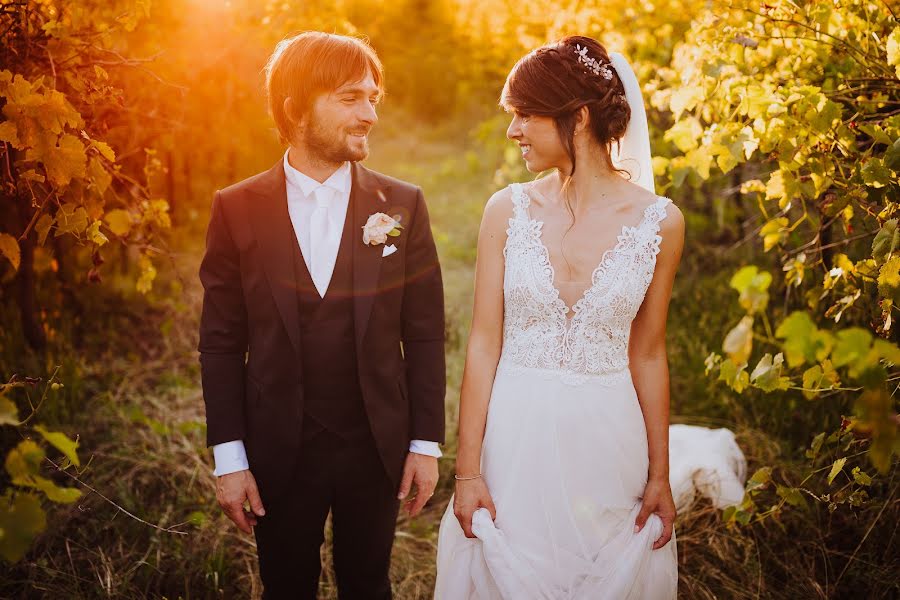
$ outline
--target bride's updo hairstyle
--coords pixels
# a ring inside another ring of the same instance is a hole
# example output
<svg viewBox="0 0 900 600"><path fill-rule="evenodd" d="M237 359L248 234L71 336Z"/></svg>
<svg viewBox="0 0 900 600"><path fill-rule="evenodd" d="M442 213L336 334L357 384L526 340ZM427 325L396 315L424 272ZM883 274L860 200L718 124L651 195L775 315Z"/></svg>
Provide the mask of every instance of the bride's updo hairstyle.
<svg viewBox="0 0 900 600"><path fill-rule="evenodd" d="M589 109L589 132L606 151L604 160L608 168L624 174L628 172L613 166L610 153L613 143L617 143L624 135L631 115L623 84L610 64L610 59L605 47L592 38L581 36L568 36L558 41L533 50L518 61L508 76L501 95L500 104L506 110L512 109L523 114L550 117L554 119L563 146L572 163L570 177L575 174L576 163L574 137L578 111L585 106ZM601 72L597 72L580 60L580 56L599 63ZM602 73L607 70L612 76L607 79ZM577 46L582 49L580 55Z"/></svg>

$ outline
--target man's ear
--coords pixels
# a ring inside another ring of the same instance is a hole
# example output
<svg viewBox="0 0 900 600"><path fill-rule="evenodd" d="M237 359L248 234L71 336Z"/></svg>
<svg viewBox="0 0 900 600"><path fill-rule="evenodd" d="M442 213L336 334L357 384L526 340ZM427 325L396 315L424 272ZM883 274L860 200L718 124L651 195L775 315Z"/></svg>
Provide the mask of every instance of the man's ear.
<svg viewBox="0 0 900 600"><path fill-rule="evenodd" d="M283 109L286 116L293 129L299 129L303 124L303 119L297 117L297 107L295 102L292 97L289 96L285 98L283 105Z"/></svg>

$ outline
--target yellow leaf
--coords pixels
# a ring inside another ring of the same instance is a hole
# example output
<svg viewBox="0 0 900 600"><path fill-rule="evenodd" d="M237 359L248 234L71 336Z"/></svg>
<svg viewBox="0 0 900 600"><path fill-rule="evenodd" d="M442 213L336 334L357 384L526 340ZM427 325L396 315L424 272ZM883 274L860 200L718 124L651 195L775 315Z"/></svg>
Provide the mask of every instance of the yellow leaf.
<svg viewBox="0 0 900 600"><path fill-rule="evenodd" d="M87 229L87 234L89 239L98 246L102 246L109 241L108 239L100 230L101 221L95 219Z"/></svg>
<svg viewBox="0 0 900 600"><path fill-rule="evenodd" d="M143 211L142 218L144 223L157 225L162 228L171 228L171 220L168 213L170 207L166 199L156 199L148 201L142 201L141 206Z"/></svg>
<svg viewBox="0 0 900 600"><path fill-rule="evenodd" d="M0 396L0 425L19 425L18 409L14 402L4 396Z"/></svg>
<svg viewBox="0 0 900 600"><path fill-rule="evenodd" d="M767 252L773 247L787 238L788 231L787 227L790 221L785 217L778 217L767 222L760 230L759 234L764 240L764 251Z"/></svg>
<svg viewBox="0 0 900 600"><path fill-rule="evenodd" d="M110 146L104 142L93 140L92 144L99 152L102 156L111 162L115 162L116 157L114 152Z"/></svg>
<svg viewBox="0 0 900 600"><path fill-rule="evenodd" d="M84 231L88 224L88 217L84 208L80 206L77 207L70 203L66 203L61 206L56 215L57 228L56 235L57 237L66 233L70 233L76 235Z"/></svg>
<svg viewBox="0 0 900 600"><path fill-rule="evenodd" d="M15 271L18 271L21 258L19 245L17 239L10 235L5 233L0 233L0 253L10 261Z"/></svg>
<svg viewBox="0 0 900 600"><path fill-rule="evenodd" d="M702 88L695 86L684 86L676 90L672 95L670 103L670 108L673 113L676 120L679 119L683 111L687 110L691 110L696 106L699 101L703 99L704 93Z"/></svg>
<svg viewBox="0 0 900 600"><path fill-rule="evenodd" d="M140 293L145 294L150 291L157 272L149 257L145 255L142 255L139 262L139 266L141 270L141 274L137 282L136 288Z"/></svg>
<svg viewBox="0 0 900 600"><path fill-rule="evenodd" d="M23 147L18 137L16 124L11 121L5 121L0 124L0 141L7 142L17 149L22 149Z"/></svg>
<svg viewBox="0 0 900 600"><path fill-rule="evenodd" d="M886 49L888 64L898 67L898 77L900 77L900 26L896 26L892 32L888 37L886 45Z"/></svg>
<svg viewBox="0 0 900 600"><path fill-rule="evenodd" d="M43 162L50 181L59 186L66 186L74 178L81 178L85 176L86 168L86 157L83 144L78 138L70 134L64 134L59 139L58 144L51 144L48 148L42 144L26 151L26 160L30 160Z"/></svg>
<svg viewBox="0 0 900 600"><path fill-rule="evenodd" d="M102 162L95 157L91 157L88 165L87 174L91 181L91 184L97 192L99 196L102 196L108 188L112 180L112 176L103 165Z"/></svg>
<svg viewBox="0 0 900 600"><path fill-rule="evenodd" d="M752 335L753 318L749 315L743 317L739 323L727 334L723 343L723 350L736 365L746 364L752 350L752 344L753 340Z"/></svg>
<svg viewBox="0 0 900 600"><path fill-rule="evenodd" d="M76 451L78 444L77 440L72 440L62 432L53 432L46 430L42 425L36 425L34 429L43 436L45 440L61 451L75 466L80 466L80 462Z"/></svg>
<svg viewBox="0 0 900 600"><path fill-rule="evenodd" d="M133 222L131 214L127 211L123 209L116 209L106 212L104 219L115 236L124 237L130 232Z"/></svg>
<svg viewBox="0 0 900 600"><path fill-rule="evenodd" d="M689 117L675 123L664 135L664 140L673 142L681 152L687 152L698 147L698 142L703 131L702 127L697 119L693 117Z"/></svg>

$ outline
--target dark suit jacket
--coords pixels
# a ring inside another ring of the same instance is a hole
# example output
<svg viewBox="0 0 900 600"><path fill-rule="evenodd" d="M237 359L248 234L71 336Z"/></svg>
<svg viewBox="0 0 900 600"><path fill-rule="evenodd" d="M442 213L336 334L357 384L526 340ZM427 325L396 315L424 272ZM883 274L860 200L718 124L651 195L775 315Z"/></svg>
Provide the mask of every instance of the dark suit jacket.
<svg viewBox="0 0 900 600"><path fill-rule="evenodd" d="M279 161L272 169L215 193L207 236L207 248L199 271L204 290L199 347L208 445L243 439L251 468L263 497L277 494L292 471L299 449L304 399L297 292L291 256L296 241L288 211L283 163ZM398 483L411 438L444 442L445 359L444 354L444 306L441 274L423 195L418 187L353 164L349 213L359 240L352 240L355 336L360 388L379 454L390 477ZM370 215L377 212L401 217L402 235L388 239L398 251L383 259L383 246L364 245L361 230Z"/></svg>

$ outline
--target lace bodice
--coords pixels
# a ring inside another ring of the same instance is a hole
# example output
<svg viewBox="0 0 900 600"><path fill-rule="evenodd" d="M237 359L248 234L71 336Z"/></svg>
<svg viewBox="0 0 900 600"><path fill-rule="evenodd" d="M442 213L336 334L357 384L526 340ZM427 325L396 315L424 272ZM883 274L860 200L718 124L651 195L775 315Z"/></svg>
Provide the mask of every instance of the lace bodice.
<svg viewBox="0 0 900 600"><path fill-rule="evenodd" d="M500 369L540 369L573 385L595 377L615 383L630 377L628 350L631 323L640 307L653 276L660 242L659 224L665 217L669 199L661 196L645 209L642 220L635 226L624 225L614 247L606 251L593 273L590 286L570 310L554 286L555 277L547 249L541 239L543 222L532 219L528 211L530 200L526 186L514 183L511 187L514 213L510 219L505 248L504 305L504 330Z"/></svg>

